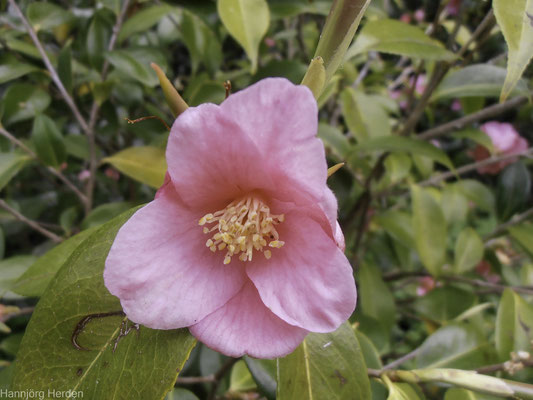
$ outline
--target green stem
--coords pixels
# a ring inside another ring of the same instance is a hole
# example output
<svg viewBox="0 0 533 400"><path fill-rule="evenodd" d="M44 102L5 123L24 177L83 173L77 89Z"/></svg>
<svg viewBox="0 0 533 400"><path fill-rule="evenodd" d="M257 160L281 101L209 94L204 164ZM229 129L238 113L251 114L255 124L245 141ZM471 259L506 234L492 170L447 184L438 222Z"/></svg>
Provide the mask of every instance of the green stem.
<svg viewBox="0 0 533 400"><path fill-rule="evenodd" d="M322 57L326 71L326 83L329 81L341 63L357 29L363 15L371 0L334 0L319 41L314 57Z"/></svg>

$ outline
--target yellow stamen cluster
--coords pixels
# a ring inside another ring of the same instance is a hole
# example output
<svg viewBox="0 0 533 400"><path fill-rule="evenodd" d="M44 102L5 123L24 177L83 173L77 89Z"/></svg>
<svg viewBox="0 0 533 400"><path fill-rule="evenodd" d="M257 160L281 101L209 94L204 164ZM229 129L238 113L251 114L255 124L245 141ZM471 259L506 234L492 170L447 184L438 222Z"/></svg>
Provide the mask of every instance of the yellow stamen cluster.
<svg viewBox="0 0 533 400"><path fill-rule="evenodd" d="M270 259L272 255L270 249L262 249L267 246L271 248L281 248L285 243L279 239L275 226L284 221L284 214L273 215L268 207L258 198L252 196L248 196L238 200L233 201L222 210L204 215L199 221L200 226L215 224L211 227L204 227L202 231L206 234L213 233L212 237L206 241L206 246L212 251L226 251L224 264L230 264L232 256L239 254L240 261L251 261L254 249L262 252L266 259Z"/></svg>

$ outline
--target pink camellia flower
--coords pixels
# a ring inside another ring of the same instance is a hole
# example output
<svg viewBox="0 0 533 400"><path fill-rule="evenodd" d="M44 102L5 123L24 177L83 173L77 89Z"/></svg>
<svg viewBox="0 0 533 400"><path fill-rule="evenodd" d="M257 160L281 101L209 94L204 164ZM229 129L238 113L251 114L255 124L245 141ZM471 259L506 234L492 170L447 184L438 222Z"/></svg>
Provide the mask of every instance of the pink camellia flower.
<svg viewBox="0 0 533 400"><path fill-rule="evenodd" d="M485 123L481 126L481 130L489 136L495 149L496 154L502 154L509 155L523 153L528 147L528 143L525 139L521 137L511 124L507 123L502 123L495 121ZM480 174L496 174L501 171L504 167L516 161L516 157L480 167L477 169ZM478 144L471 154L476 161L480 161L490 157L490 153L488 149Z"/></svg>
<svg viewBox="0 0 533 400"><path fill-rule="evenodd" d="M170 133L166 154L168 169L166 180L153 201L140 210L120 229L107 258L104 276L106 287L120 299L123 309L130 320L154 329L170 329L188 327L193 335L212 349L233 357L245 354L260 358L280 357L293 351L309 332L328 332L334 330L352 314L356 304L356 289L351 266L339 246L343 246L343 237L336 220L337 206L335 197L326 184L327 168L323 144L317 137L317 105L310 90L281 78L268 78L231 96L220 105L206 104L189 108L175 120Z"/></svg>

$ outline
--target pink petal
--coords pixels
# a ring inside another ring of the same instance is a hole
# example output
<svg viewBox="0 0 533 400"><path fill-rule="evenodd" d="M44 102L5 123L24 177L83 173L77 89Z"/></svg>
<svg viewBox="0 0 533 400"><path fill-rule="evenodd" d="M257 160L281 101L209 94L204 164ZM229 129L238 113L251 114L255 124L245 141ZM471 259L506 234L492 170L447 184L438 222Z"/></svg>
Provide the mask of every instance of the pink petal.
<svg viewBox="0 0 533 400"><path fill-rule="evenodd" d="M350 264L331 236L324 231L323 225L303 210L287 212L284 224L279 225L278 233L285 244L281 249L273 249L270 261L258 255L247 266L247 273L259 291L262 300L269 309L286 322L314 332L326 332L333 331L352 314L356 304L356 288Z"/></svg>
<svg viewBox="0 0 533 400"><path fill-rule="evenodd" d="M206 238L198 224L200 216L185 208L171 186L167 186L163 194L140 210L120 229L107 258L104 274L105 285L112 294L118 297L128 318L135 322L157 329L171 329L189 326L197 322L224 304L240 290L246 277L242 265L238 263L230 266L223 265L223 252L212 253L205 246Z"/></svg>
<svg viewBox="0 0 533 400"><path fill-rule="evenodd" d="M508 123L501 123L496 121L492 121L486 123L481 126L481 130L485 132L491 139L495 148L499 152L505 152L512 147L514 141L518 134L512 125Z"/></svg>
<svg viewBox="0 0 533 400"><path fill-rule="evenodd" d="M206 104L190 108L176 119L171 131L167 148L168 171L174 186L187 205L205 209L216 209L246 192L260 190L282 201L304 204L316 203L322 196L327 176L327 168L323 143L316 137L317 127L317 105L308 88L294 85L285 79L273 78L264 80L242 91L232 95L220 106Z"/></svg>
<svg viewBox="0 0 533 400"><path fill-rule="evenodd" d="M305 330L288 324L272 313L262 302L257 291L252 282L248 280L239 293L223 306L194 325L190 327L191 333L199 340L211 348L231 357L239 357L245 354L258 358L272 358L281 357L292 352L302 341L308 332Z"/></svg>
<svg viewBox="0 0 533 400"><path fill-rule="evenodd" d="M324 147L321 141L316 137L318 129L318 108L312 92L305 86L295 85L285 78L266 78L244 90L231 95L227 100L222 103L221 107L251 138L263 154L267 155L271 166L287 174L300 183L316 197L319 199L327 178L327 168Z"/></svg>

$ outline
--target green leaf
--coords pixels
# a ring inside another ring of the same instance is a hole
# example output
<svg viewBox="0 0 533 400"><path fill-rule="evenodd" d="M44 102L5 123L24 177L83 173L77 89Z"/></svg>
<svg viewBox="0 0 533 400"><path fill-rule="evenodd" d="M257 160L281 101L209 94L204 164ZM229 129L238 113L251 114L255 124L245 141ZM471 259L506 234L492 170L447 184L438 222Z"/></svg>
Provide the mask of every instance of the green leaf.
<svg viewBox="0 0 533 400"><path fill-rule="evenodd" d="M369 338L362 332L356 328L355 333L361 348L364 357L365 363L368 368L381 369L383 366L379 353L377 349Z"/></svg>
<svg viewBox="0 0 533 400"><path fill-rule="evenodd" d="M343 399L350 398L355 398L359 400L370 400L371 396L368 376L361 350L353 330L348 323L344 323L335 332L324 334L310 333L299 347L291 354L278 360L278 387L277 400L284 400Z"/></svg>
<svg viewBox="0 0 533 400"><path fill-rule="evenodd" d="M275 400L276 396L277 383L276 380L276 372L277 364L276 360L262 359L255 359L248 356L244 356L244 360L246 363L248 368L261 392L270 400Z"/></svg>
<svg viewBox="0 0 533 400"><path fill-rule="evenodd" d="M426 318L432 321L443 324L454 319L473 306L476 301L476 296L471 292L452 286L436 287L423 297L416 299L414 306L416 311Z"/></svg>
<svg viewBox="0 0 533 400"><path fill-rule="evenodd" d="M19 333L15 334L11 334L0 343L0 349L12 356L16 356L16 354L18 351L23 335L23 333Z"/></svg>
<svg viewBox="0 0 533 400"><path fill-rule="evenodd" d="M516 213L521 211L526 205L530 197L531 185L531 177L528 169L523 162L519 161L507 166L499 176L496 200L496 210L498 215L502 221L506 221Z"/></svg>
<svg viewBox="0 0 533 400"><path fill-rule="evenodd" d="M248 368L244 360L239 360L233 367L230 376L230 386L229 390L235 392L243 392L252 390L256 389L256 385Z"/></svg>
<svg viewBox="0 0 533 400"><path fill-rule="evenodd" d="M99 71L101 70L103 65L105 52L106 52L111 34L111 28L104 17L99 13L97 12L92 19L88 30L86 46L90 64L95 69Z"/></svg>
<svg viewBox="0 0 533 400"><path fill-rule="evenodd" d="M192 392L186 389L182 388L175 388L167 394L165 398L165 400L199 400L197 396Z"/></svg>
<svg viewBox="0 0 533 400"><path fill-rule="evenodd" d="M97 207L92 210L83 221L81 225L82 229L87 229L104 224L111 219L116 217L132 207L134 205L129 202L113 202L104 204Z"/></svg>
<svg viewBox="0 0 533 400"><path fill-rule="evenodd" d="M374 217L374 219L387 233L407 247L410 248L415 248L414 233L412 221L412 216L405 212L394 210L389 210Z"/></svg>
<svg viewBox="0 0 533 400"><path fill-rule="evenodd" d="M327 152L331 152L337 159L343 160L347 157L350 151L351 146L348 140L348 137L341 132L337 127L321 122L318 128L318 136L324 143Z"/></svg>
<svg viewBox="0 0 533 400"><path fill-rule="evenodd" d="M22 63L13 57L8 57L4 56L0 58L0 84L19 78L29 73L40 70L39 68L35 66L30 64Z"/></svg>
<svg viewBox="0 0 533 400"><path fill-rule="evenodd" d="M153 61L160 66L164 71L166 68L166 61L163 55L157 49L146 47L140 47L138 48L131 48L120 50L115 50L106 54L108 61L124 76L136 80L149 87L156 87L159 83L158 75L154 75L150 65Z"/></svg>
<svg viewBox="0 0 533 400"><path fill-rule="evenodd" d="M172 6L165 4L153 5L142 9L126 20L123 25L118 36L118 42L120 43L129 38L135 33L144 32L148 30L174 9Z"/></svg>
<svg viewBox="0 0 533 400"><path fill-rule="evenodd" d="M36 259L36 257L28 255L24 255L22 256L14 256L0 261L0 298L5 298L10 299L19 297L11 292L11 290L17 280L28 268Z"/></svg>
<svg viewBox="0 0 533 400"><path fill-rule="evenodd" d="M354 43L348 50L346 57L348 59L353 57L358 54L370 51L375 51L399 55L413 58L429 60L452 60L456 58L454 54L446 49L442 43L429 37L422 29L397 20L387 19L381 19L367 22L356 39Z"/></svg>
<svg viewBox="0 0 533 400"><path fill-rule="evenodd" d="M451 323L439 329L427 338L421 346L416 358L416 368L445 368L472 369L491 364L494 360L493 353L493 346L473 325L465 323Z"/></svg>
<svg viewBox="0 0 533 400"><path fill-rule="evenodd" d="M440 204L446 220L449 226L455 223L463 225L468 213L468 200L464 193L455 185L446 185L443 189Z"/></svg>
<svg viewBox="0 0 533 400"><path fill-rule="evenodd" d="M319 98L325 85L326 73L323 60L320 56L312 59L307 71L303 79L301 84L307 86L313 93L315 100Z"/></svg>
<svg viewBox="0 0 533 400"><path fill-rule="evenodd" d="M22 168L28 164L31 159L27 154L17 151L7 153L0 153L0 190L4 188L9 182Z"/></svg>
<svg viewBox="0 0 533 400"><path fill-rule="evenodd" d="M498 97L504 83L506 73L504 68L486 64L475 64L459 69L454 70L447 74L432 96L432 100L468 97ZM520 81L516 88L513 90L513 94L520 95L528 95L528 90L527 85L524 81Z"/></svg>
<svg viewBox="0 0 533 400"><path fill-rule="evenodd" d="M62 24L70 22L74 17L70 12L55 4L48 2L31 2L26 9L26 14L29 21L36 31L43 30L48 30Z"/></svg>
<svg viewBox="0 0 533 400"><path fill-rule="evenodd" d="M474 203L481 209L488 212L493 212L495 208L495 199L493 193L484 185L478 181L466 179L459 182L455 183L456 187L471 201Z"/></svg>
<svg viewBox="0 0 533 400"><path fill-rule="evenodd" d="M447 229L444 215L439 205L431 195L426 190L414 185L411 188L413 215L413 226L415 243L421 261L431 274L436 276L440 274L442 268L446 260Z"/></svg>
<svg viewBox="0 0 533 400"><path fill-rule="evenodd" d="M510 359L510 352L520 350L527 351L531 351L531 341L533 338L533 306L527 303L521 296L509 289L505 289L501 298L496 319L496 348L500 361L505 361Z"/></svg>
<svg viewBox="0 0 533 400"><path fill-rule="evenodd" d="M146 184L154 188L159 188L163 183L167 167L165 156L165 150L161 148L150 146L138 146L125 149L109 157L104 158L101 162L109 163L126 175L138 181Z"/></svg>
<svg viewBox="0 0 533 400"><path fill-rule="evenodd" d="M417 139L398 136L385 136L370 139L354 147L354 151L379 151L402 152L406 152L417 155L421 155L430 158L451 169L453 169L453 164L447 155L441 150L430 143Z"/></svg>
<svg viewBox="0 0 533 400"><path fill-rule="evenodd" d="M391 137L391 128L388 114L379 100L376 96L366 94L350 87L343 90L341 94L342 108L344 118L348 128L355 137L359 143L365 143L370 140L380 137Z"/></svg>
<svg viewBox="0 0 533 400"><path fill-rule="evenodd" d="M225 27L234 39L242 46L251 62L251 69L253 75L257 68L258 53L261 40L266 33L268 29L270 21L270 15L268 5L265 0L218 0L217 5L218 13Z"/></svg>
<svg viewBox="0 0 533 400"><path fill-rule="evenodd" d="M484 245L482 240L478 234L474 229L468 227L463 229L457 238L454 251L455 256L454 271L460 274L467 272L474 268L482 259L484 254Z"/></svg>
<svg viewBox="0 0 533 400"><path fill-rule="evenodd" d="M23 83L14 83L4 93L2 103L4 112L2 118L6 126L18 122L29 119L42 112L48 107L51 101L50 95L45 91L34 85Z"/></svg>
<svg viewBox="0 0 533 400"><path fill-rule="evenodd" d="M502 397L496 397L471 391L465 389L455 388L451 388L446 391L444 398L444 400L498 400Z"/></svg>
<svg viewBox="0 0 533 400"><path fill-rule="evenodd" d="M173 330L156 330L140 327L140 331L130 333L116 342L122 325L127 320L122 315L91 319L76 340L88 351L77 350L70 341L79 321L91 314L121 311L120 301L108 292L104 285L103 276L104 263L117 231L135 210L130 210L100 228L81 244L63 266L46 291L38 304L28 325L18 354L11 390L25 390L30 387L37 391L41 390L80 391L88 398L97 399L112 398L143 399L162 398L173 387L177 376L196 342L187 329Z"/></svg>
<svg viewBox="0 0 533 400"><path fill-rule="evenodd" d="M58 58L58 74L60 79L68 92L72 93L73 86L72 69L72 55L71 46L67 44L60 52Z"/></svg>
<svg viewBox="0 0 533 400"><path fill-rule="evenodd" d="M34 120L31 138L38 156L40 160L49 166L58 167L66 160L66 148L60 131L53 120L49 117L43 114L39 114Z"/></svg>
<svg viewBox="0 0 533 400"><path fill-rule="evenodd" d="M459 139L468 139L488 149L492 154L494 151L494 146L489 136L484 132L478 129L466 129L452 133L452 137Z"/></svg>
<svg viewBox="0 0 533 400"><path fill-rule="evenodd" d="M359 293L360 308L365 315L372 317L381 322L382 326L389 332L395 324L396 309L394 299L388 287L382 279L379 269L375 266L365 262L360 267L358 271ZM379 292L379 296L375 295Z"/></svg>
<svg viewBox="0 0 533 400"><path fill-rule="evenodd" d="M16 283L12 286L12 290L19 295L31 297L36 296L41 296L50 282L65 262L80 244L94 232L96 228L91 228L83 231L63 242L50 250L38 259L17 279Z"/></svg>
<svg viewBox="0 0 533 400"><path fill-rule="evenodd" d="M310 3L309 0L269 0L269 6L272 14L272 18L278 19L280 18L293 17L303 13L310 14L317 14L327 16L331 6L331 2L328 0L314 0Z"/></svg>
<svg viewBox="0 0 533 400"><path fill-rule="evenodd" d="M413 387L408 384L404 383L393 383L388 380L387 385L389 390L389 394L386 400L421 400L421 398L417 392Z"/></svg>
<svg viewBox="0 0 533 400"><path fill-rule="evenodd" d="M525 249L529 256L533 258L533 225L528 223L524 223L519 225L509 227L508 230L512 237L514 239Z"/></svg>
<svg viewBox="0 0 533 400"><path fill-rule="evenodd" d="M501 29L509 49L508 55L507 74L504 85L501 92L501 96L500 100L503 101L508 97L516 85L533 56L533 26L532 22L533 10L533 0L494 0L493 5L494 12L497 22Z"/></svg>
<svg viewBox="0 0 533 400"><path fill-rule="evenodd" d="M183 10L181 25L180 26L183 40L191 56L191 61L193 74L195 74L200 63L203 62L210 74L214 75L220 67L222 60L222 46L215 34L203 20L190 12Z"/></svg>

